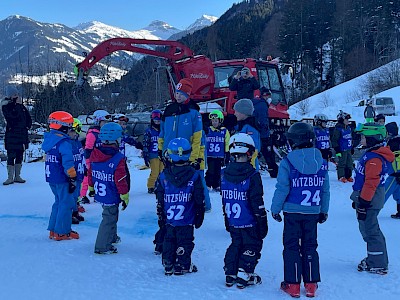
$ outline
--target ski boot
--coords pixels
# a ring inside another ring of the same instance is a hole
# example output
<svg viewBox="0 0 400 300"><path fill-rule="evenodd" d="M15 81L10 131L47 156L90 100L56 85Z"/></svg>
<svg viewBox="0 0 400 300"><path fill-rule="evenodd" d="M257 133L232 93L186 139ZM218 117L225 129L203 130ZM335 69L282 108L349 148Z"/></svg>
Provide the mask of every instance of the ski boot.
<svg viewBox="0 0 400 300"><path fill-rule="evenodd" d="M366 260L368 259L364 258L360 263L358 266L358 270L359 272L366 271L370 273L381 275L385 275L388 273L388 269L383 267L369 267Z"/></svg>
<svg viewBox="0 0 400 300"><path fill-rule="evenodd" d="M76 217L72 215L72 224L77 225L81 222L76 218Z"/></svg>
<svg viewBox="0 0 400 300"><path fill-rule="evenodd" d="M66 240L75 239L79 239L79 235L76 231L72 231L71 229L70 233L66 234L60 234L54 233L53 239L57 241Z"/></svg>
<svg viewBox="0 0 400 300"><path fill-rule="evenodd" d="M315 297L316 290L318 289L318 284L316 283L304 283L305 288L306 292L306 296L309 297Z"/></svg>
<svg viewBox="0 0 400 300"><path fill-rule="evenodd" d="M298 283L293 284L287 283L284 281L282 282L281 283L281 290L282 290L287 293L291 296L295 298L299 298L300 296L300 284Z"/></svg>
<svg viewBox="0 0 400 300"><path fill-rule="evenodd" d="M164 266L164 273L166 276L170 276L174 274L174 269L173 265L168 265Z"/></svg>
<svg viewBox="0 0 400 300"><path fill-rule="evenodd" d="M85 204L90 204L90 201L88 197L86 196L85 196L80 199L80 203Z"/></svg>
<svg viewBox="0 0 400 300"><path fill-rule="evenodd" d="M84 207L79 204L78 203L77 208L79 213L85 213L86 211Z"/></svg>
<svg viewBox="0 0 400 300"><path fill-rule="evenodd" d="M175 265L174 270L174 275L180 276L189 273L194 273L198 271L197 266L193 264L190 265L187 269L182 267L182 266L178 264L179 265Z"/></svg>
<svg viewBox="0 0 400 300"><path fill-rule="evenodd" d="M74 211L72 215L73 219L74 217L80 222L84 221L84 217L78 213L80 212L78 211Z"/></svg>
<svg viewBox="0 0 400 300"><path fill-rule="evenodd" d="M347 182L351 182L350 183L354 182L354 179L351 177L347 178L346 177Z"/></svg>
<svg viewBox="0 0 400 300"><path fill-rule="evenodd" d="M235 275L226 275L226 279L225 284L227 287L232 287L236 282L237 276Z"/></svg>
<svg viewBox="0 0 400 300"><path fill-rule="evenodd" d="M121 238L117 235L113 242L111 243L113 244L117 244L121 243Z"/></svg>
<svg viewBox="0 0 400 300"><path fill-rule="evenodd" d="M239 269L238 275L236 280L236 284L239 289L242 289L248 286L259 284L263 283L262 282L261 277L255 273L246 273L243 269Z"/></svg>
<svg viewBox="0 0 400 300"><path fill-rule="evenodd" d="M96 250L93 252L96 254L114 254L118 253L118 251L116 247L112 245L109 250L104 251Z"/></svg>
<svg viewBox="0 0 400 300"><path fill-rule="evenodd" d="M340 179L339 177L339 181L343 183L346 183L347 181L348 180L344 177L341 177Z"/></svg>
<svg viewBox="0 0 400 300"><path fill-rule="evenodd" d="M397 212L396 214L392 214L391 217L392 218L396 219L400 219L400 204L397 204Z"/></svg>

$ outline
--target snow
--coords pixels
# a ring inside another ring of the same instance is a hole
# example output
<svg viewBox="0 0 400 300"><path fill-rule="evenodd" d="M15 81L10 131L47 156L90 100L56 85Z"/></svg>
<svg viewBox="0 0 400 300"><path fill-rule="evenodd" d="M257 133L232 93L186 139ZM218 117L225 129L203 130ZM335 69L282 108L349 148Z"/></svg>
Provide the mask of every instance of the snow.
<svg viewBox="0 0 400 300"><path fill-rule="evenodd" d="M28 179L26 183L0 187L0 197L2 204L0 216L0 229L2 240L0 247L0 280L1 284L0 299L203 299L291 299L278 289L283 278L282 243L283 224L269 218L269 233L265 240L261 258L256 270L263 280L262 285L241 290L224 286L223 258L230 241L229 235L224 228L220 195L211 191L212 212L205 215L204 225L195 232L195 246L192 258L199 269L198 273L177 277L165 277L160 257L153 254L153 240L157 227L154 195L147 194L146 184L149 170L138 170L143 163L136 148L129 148L128 153L132 185L130 193L130 204L126 210L119 213L118 232L123 242L117 245L119 254L106 256L94 255L93 250L102 210L100 205L94 203L86 205L85 221L72 227L82 236L79 240L63 241L58 242L48 239L47 226L53 200L51 191L44 179L44 162L24 163L23 178ZM390 198L379 216L381 228L386 237L390 262L388 275L383 276L357 272L356 266L366 254L366 246L359 233L355 213L350 204L351 185L337 182L335 170L330 169L331 201L328 221L319 226L319 249L322 281L317 292L318 299L388 299L399 299L398 284L400 277L400 264L398 236L399 221L390 218L390 214L395 212L395 202ZM270 207L276 180L263 173L265 207ZM2 177L6 175L6 166L0 165Z"/></svg>
<svg viewBox="0 0 400 300"><path fill-rule="evenodd" d="M300 103L294 105L289 108L289 112L291 119L300 120L303 118L313 118L315 114L320 113L326 114L329 119L335 120L340 109L351 114L353 120L357 122L364 122L364 118L363 114L365 107L357 107L359 101L369 98L367 94L363 91L363 87L369 76L378 76L380 72L386 70L395 64L399 64L400 60L396 60L379 68L348 81L323 92L303 100L309 104L302 106L309 106L305 113L301 108L302 104ZM374 95L377 97L381 96L392 97L394 101L396 109L396 117L387 117L387 122L390 120L399 122L400 108L400 87L396 87Z"/></svg>

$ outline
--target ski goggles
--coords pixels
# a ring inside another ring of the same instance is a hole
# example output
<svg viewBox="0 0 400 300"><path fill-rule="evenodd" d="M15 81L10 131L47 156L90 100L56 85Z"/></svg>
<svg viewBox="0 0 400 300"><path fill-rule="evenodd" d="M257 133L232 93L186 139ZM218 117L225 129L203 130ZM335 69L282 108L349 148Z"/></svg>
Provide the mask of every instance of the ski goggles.
<svg viewBox="0 0 400 300"><path fill-rule="evenodd" d="M151 119L156 120L161 120L161 113L159 112L153 112L151 115Z"/></svg>
<svg viewBox="0 0 400 300"><path fill-rule="evenodd" d="M219 118L221 117L216 114L209 114L209 118L210 120L215 119L221 119Z"/></svg>

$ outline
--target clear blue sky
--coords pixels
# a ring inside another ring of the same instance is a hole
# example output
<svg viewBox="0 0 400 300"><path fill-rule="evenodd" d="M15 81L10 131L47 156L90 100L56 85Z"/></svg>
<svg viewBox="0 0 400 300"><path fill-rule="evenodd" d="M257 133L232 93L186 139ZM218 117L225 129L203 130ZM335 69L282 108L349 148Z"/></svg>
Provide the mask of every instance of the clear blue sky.
<svg viewBox="0 0 400 300"><path fill-rule="evenodd" d="M162 20L179 29L184 29L204 14L219 17L235 3L241 2L243 0L178 0L174 1L156 0L73 0L1 0L0 7L0 21L12 15L19 15L31 18L39 22L58 23L73 27L81 23L95 20L110 25L122 28L128 30L137 30L147 26L152 20Z"/></svg>

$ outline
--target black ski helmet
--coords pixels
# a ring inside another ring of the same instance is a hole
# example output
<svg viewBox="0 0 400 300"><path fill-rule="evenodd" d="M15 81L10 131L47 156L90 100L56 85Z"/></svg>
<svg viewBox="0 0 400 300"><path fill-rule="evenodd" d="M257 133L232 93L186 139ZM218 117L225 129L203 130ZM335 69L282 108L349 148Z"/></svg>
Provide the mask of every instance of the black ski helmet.
<svg viewBox="0 0 400 300"><path fill-rule="evenodd" d="M377 122L380 120L384 120L385 122L386 119L384 114L379 114L375 116L374 121Z"/></svg>
<svg viewBox="0 0 400 300"><path fill-rule="evenodd" d="M286 134L287 139L291 148L293 149L297 148L301 149L302 148L310 148L314 146L315 136L315 134L313 128L310 124L302 122L297 122L290 126L287 133Z"/></svg>

